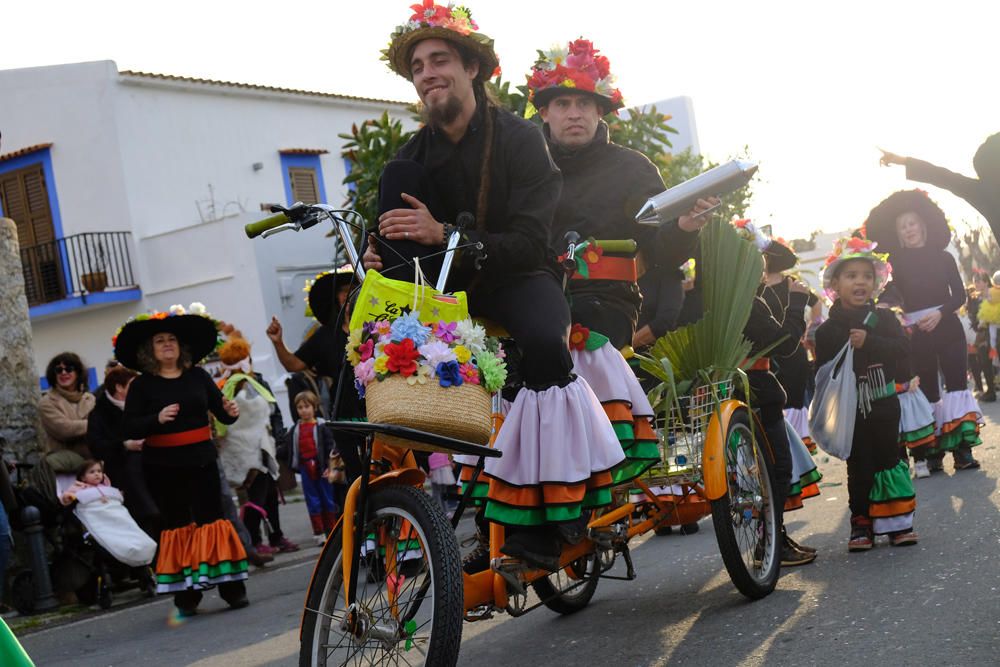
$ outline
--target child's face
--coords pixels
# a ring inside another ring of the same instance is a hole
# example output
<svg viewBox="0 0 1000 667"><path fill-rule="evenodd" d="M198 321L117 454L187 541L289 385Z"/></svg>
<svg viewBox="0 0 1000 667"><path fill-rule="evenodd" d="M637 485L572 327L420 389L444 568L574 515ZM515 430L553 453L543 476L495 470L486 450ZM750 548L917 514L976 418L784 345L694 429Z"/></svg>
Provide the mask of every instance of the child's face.
<svg viewBox="0 0 1000 667"><path fill-rule="evenodd" d="M315 411L313 405L307 401L301 401L295 406L300 420L305 421L313 421L315 418Z"/></svg>
<svg viewBox="0 0 1000 667"><path fill-rule="evenodd" d="M95 464L86 471L81 481L87 484L93 485L97 485L102 482L104 475L102 466L99 464Z"/></svg>
<svg viewBox="0 0 1000 667"><path fill-rule="evenodd" d="M875 272L873 264L866 260L849 260L843 264L833 281L832 287L844 305L851 308L858 308L863 306L871 299L875 286Z"/></svg>

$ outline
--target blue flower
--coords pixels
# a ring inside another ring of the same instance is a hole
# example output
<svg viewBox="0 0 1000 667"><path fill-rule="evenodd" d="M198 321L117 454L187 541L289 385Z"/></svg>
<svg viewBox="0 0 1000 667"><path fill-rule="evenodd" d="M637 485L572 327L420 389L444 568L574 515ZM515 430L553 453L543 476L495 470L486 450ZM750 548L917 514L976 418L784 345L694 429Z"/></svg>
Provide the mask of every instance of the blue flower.
<svg viewBox="0 0 1000 667"><path fill-rule="evenodd" d="M366 388L364 384L359 381L360 380L355 379L354 384L357 391L360 399L365 399Z"/></svg>
<svg viewBox="0 0 1000 667"><path fill-rule="evenodd" d="M439 379L439 383L441 387L459 386L463 384L463 380L461 374L459 365L457 361L440 362L436 368L436 374Z"/></svg>
<svg viewBox="0 0 1000 667"><path fill-rule="evenodd" d="M431 329L420 322L418 313L412 312L396 319L391 326L391 338L393 342L400 342L406 338L410 338L417 347L424 344L431 333Z"/></svg>

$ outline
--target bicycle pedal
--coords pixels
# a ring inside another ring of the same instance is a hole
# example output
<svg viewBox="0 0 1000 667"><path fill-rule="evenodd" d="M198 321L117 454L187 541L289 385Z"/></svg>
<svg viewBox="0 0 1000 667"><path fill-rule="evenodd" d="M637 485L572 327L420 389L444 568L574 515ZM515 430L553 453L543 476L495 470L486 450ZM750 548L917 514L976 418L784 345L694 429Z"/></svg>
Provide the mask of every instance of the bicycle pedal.
<svg viewBox="0 0 1000 667"><path fill-rule="evenodd" d="M502 577L507 583L510 588L515 594L522 595L526 594L524 583L519 574L533 569L522 562L514 559L499 557L491 560L491 569Z"/></svg>

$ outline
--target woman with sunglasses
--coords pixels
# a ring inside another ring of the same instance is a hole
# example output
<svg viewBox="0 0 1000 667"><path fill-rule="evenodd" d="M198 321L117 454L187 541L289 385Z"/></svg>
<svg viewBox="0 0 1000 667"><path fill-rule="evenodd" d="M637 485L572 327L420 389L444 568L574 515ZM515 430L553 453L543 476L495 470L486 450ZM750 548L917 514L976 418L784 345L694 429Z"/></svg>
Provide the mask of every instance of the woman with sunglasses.
<svg viewBox="0 0 1000 667"><path fill-rule="evenodd" d="M57 452L70 451L80 456L77 465L85 459L92 458L86 439L88 418L96 403L95 397L87 391L87 384L83 363L76 353L64 352L57 355L48 363L45 377L51 389L39 401L39 411L42 425L48 440L46 451L50 454Z"/></svg>

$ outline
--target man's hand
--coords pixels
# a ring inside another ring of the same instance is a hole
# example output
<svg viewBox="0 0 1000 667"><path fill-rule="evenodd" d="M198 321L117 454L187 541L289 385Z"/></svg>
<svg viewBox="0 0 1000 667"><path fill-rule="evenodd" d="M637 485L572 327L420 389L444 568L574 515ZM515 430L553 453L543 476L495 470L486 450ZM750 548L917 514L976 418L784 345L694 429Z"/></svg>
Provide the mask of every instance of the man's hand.
<svg viewBox="0 0 1000 667"><path fill-rule="evenodd" d="M880 149L882 155L879 162L881 166L900 165L905 165L908 158Z"/></svg>
<svg viewBox="0 0 1000 667"><path fill-rule="evenodd" d="M367 246L363 256L363 266L366 270L373 269L377 271L381 271L383 267L380 255L378 253L377 246L378 242L377 237L373 234L369 234Z"/></svg>
<svg viewBox="0 0 1000 667"><path fill-rule="evenodd" d="M435 220L423 202L403 192L400 197L413 208L407 209L393 209L382 214L379 219L379 233L388 240L408 240L424 245L436 246L444 244L444 229L442 223Z"/></svg>
<svg viewBox="0 0 1000 667"><path fill-rule="evenodd" d="M850 345L856 349L862 348L865 342L867 335L867 331L864 329L851 329L850 332L849 339Z"/></svg>
<svg viewBox="0 0 1000 667"><path fill-rule="evenodd" d="M678 225L684 232L695 232L706 226L712 217L705 212L720 204L720 199L716 197L710 197L706 199L698 199L693 209L678 219Z"/></svg>
<svg viewBox="0 0 1000 667"><path fill-rule="evenodd" d="M941 310L936 310L921 318L917 323L917 327L921 330L927 332L932 332L938 325L942 317Z"/></svg>
<svg viewBox="0 0 1000 667"><path fill-rule="evenodd" d="M142 451L144 442L144 439L130 439L123 442L124 446L128 451L137 452Z"/></svg>
<svg viewBox="0 0 1000 667"><path fill-rule="evenodd" d="M180 407L178 403L174 403L165 407L159 412L158 417L159 423L164 424L174 421L179 411Z"/></svg>
<svg viewBox="0 0 1000 667"><path fill-rule="evenodd" d="M279 320L273 315L271 322L266 330L267 337L271 340L274 345L278 345L282 343L282 327Z"/></svg>

